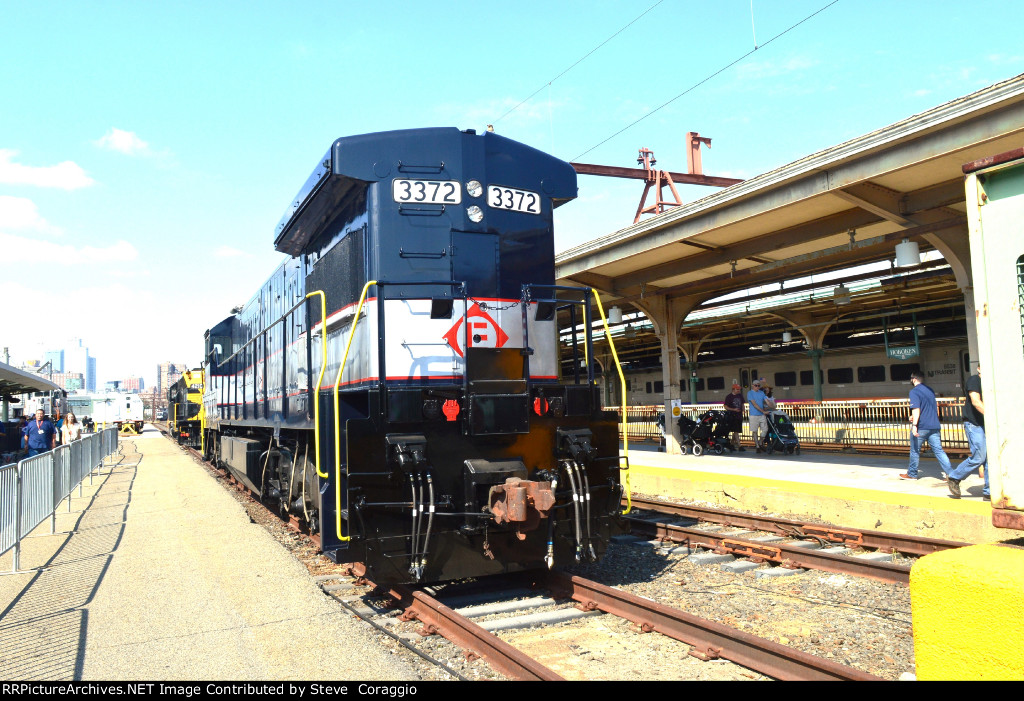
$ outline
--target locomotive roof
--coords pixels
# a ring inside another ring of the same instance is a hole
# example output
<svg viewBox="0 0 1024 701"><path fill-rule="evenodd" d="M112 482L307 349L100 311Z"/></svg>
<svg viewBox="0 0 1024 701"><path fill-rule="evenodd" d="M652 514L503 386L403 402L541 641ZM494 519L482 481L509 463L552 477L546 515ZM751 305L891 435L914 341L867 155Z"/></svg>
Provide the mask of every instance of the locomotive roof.
<svg viewBox="0 0 1024 701"><path fill-rule="evenodd" d="M477 134L472 130L462 131L452 127L381 132L338 138L325 154L297 194L276 228L275 246L277 250L294 256L299 255L343 202L372 183L395 177L462 179L462 155L476 149L490 157L504 157L525 175L534 174L555 208L577 196L576 172L568 163L536 149L491 132Z"/></svg>

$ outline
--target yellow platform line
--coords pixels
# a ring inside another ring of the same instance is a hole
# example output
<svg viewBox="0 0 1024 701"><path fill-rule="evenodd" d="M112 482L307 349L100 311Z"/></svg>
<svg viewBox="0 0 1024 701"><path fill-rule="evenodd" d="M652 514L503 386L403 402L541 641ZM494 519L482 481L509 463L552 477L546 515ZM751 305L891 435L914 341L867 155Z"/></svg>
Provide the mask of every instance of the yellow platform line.
<svg viewBox="0 0 1024 701"><path fill-rule="evenodd" d="M774 479L744 475L652 466L635 462L630 465L634 474L673 479L682 479L696 482L733 484L739 487L767 488L783 491L791 491L810 495L842 499L848 501L867 501L909 507L914 507L983 515L991 513L991 505L986 502L962 499L956 500L945 497L929 496L887 491Z"/></svg>

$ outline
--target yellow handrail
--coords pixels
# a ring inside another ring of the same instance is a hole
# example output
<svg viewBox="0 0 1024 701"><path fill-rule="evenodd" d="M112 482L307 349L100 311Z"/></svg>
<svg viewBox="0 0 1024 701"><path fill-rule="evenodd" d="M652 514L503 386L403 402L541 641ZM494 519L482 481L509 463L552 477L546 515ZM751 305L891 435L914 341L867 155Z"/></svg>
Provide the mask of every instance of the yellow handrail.
<svg viewBox="0 0 1024 701"><path fill-rule="evenodd" d="M321 471L320 464L320 433L319 410L319 393L327 362L327 350L326 338L327 334L326 321L326 302L324 292L318 290L305 295L306 299L319 295L321 303L321 336L322 340L321 367L316 386L314 397L314 423L316 458L316 471L318 476L325 479L330 476L326 473Z"/></svg>
<svg viewBox="0 0 1024 701"><path fill-rule="evenodd" d="M341 522L341 481L340 438L340 427L339 389L342 375L344 369L361 312L369 286L378 284L376 280L371 280L364 285L354 317L344 355L335 380L333 396L335 431L335 440L336 484L335 488L336 498L336 534L339 540L343 542L349 541L350 537L342 535Z"/></svg>
<svg viewBox="0 0 1024 701"><path fill-rule="evenodd" d="M597 291L591 288L602 320L606 338L609 344L615 363L621 385L622 407L622 428L624 452L626 463L625 473L627 508L623 513L628 514L631 510L631 491L628 464L628 434L626 428L626 413L627 403L626 384L621 366L600 299Z"/></svg>

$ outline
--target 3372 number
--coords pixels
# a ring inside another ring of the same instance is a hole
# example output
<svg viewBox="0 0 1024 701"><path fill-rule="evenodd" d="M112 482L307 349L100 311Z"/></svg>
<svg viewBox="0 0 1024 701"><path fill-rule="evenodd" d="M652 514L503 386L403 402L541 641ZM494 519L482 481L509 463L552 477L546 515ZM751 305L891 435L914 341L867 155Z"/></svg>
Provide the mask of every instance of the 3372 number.
<svg viewBox="0 0 1024 701"><path fill-rule="evenodd" d="M540 197L537 193L514 188L491 185L488 189L488 205L491 207L532 214L541 214Z"/></svg>
<svg viewBox="0 0 1024 701"><path fill-rule="evenodd" d="M397 179L393 182L393 200L402 203L457 204L461 203L461 187L457 181L444 181Z"/></svg>

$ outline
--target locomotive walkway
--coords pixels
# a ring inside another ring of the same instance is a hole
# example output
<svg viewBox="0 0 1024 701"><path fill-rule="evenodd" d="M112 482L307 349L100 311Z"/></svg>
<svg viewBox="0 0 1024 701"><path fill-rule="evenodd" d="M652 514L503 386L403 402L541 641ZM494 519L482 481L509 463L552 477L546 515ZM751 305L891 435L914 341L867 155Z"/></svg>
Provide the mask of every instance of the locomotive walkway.
<svg viewBox="0 0 1024 701"><path fill-rule="evenodd" d="M368 629L323 594L304 567L271 538L215 480L161 434L149 427L139 438L121 443L121 460L72 501L72 512L58 511L57 534L27 538L21 556L22 573L0 577L0 679L9 680L414 680L416 674L376 642ZM0 559L0 572L11 571L10 553ZM49 533L48 523L39 532Z"/></svg>

